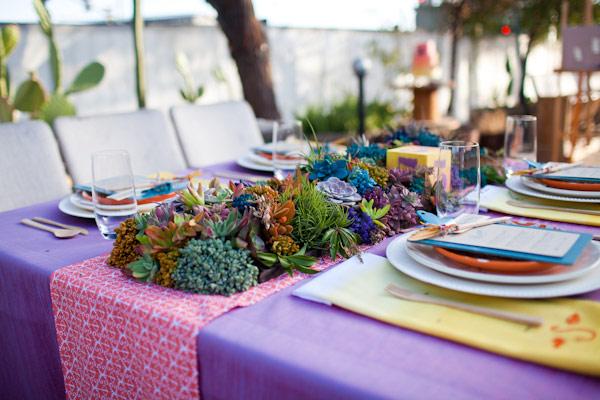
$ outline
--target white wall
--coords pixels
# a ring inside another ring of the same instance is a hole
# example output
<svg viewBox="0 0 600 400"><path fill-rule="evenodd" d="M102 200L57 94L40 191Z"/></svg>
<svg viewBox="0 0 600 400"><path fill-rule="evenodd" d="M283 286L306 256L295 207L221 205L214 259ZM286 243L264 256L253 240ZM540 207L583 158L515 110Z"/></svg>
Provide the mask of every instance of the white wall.
<svg viewBox="0 0 600 400"><path fill-rule="evenodd" d="M326 104L348 93L355 93L357 84L351 68L352 61L356 56L368 55L372 43L385 50L400 52L401 68L409 70L414 46L425 39L434 39L441 54L444 80L448 80L449 58L449 37L421 32L407 33L312 29L268 28L277 100L284 115L289 116L310 104L319 103ZM226 39L217 26L186 26L150 25L145 29L145 44L148 106L165 110L175 104L182 103L178 92L182 81L175 68L174 55L179 50L188 54L196 81L205 85L204 103L242 97L241 86L235 65L229 55ZM129 26L57 26L57 39L64 58L64 81L67 85L85 64L97 58L106 68L105 78L100 87L73 97L80 115L134 110L136 106L133 69L132 35ZM466 120L471 107L492 106L494 93L504 93L508 80L504 67L506 56L511 57L514 68L518 71L514 50L515 42L514 38L496 38L480 41L475 44L465 40L459 44L456 115L462 120ZM32 70L38 71L44 82L50 84L46 40L36 26L22 26L21 42L9 62L14 87ZM558 44L549 43L536 48L531 56L528 70L545 92L556 92L556 78L552 71L560 64L560 48ZM386 71L376 59L366 82L367 97L393 99L401 106L410 107L410 93L392 89L389 84L394 74ZM211 73L216 67L223 70L229 83L225 85L217 81ZM564 78L563 92L573 90L574 85L571 78ZM440 108L446 110L448 97L446 89L441 95ZM532 94L532 84L528 82L527 90Z"/></svg>

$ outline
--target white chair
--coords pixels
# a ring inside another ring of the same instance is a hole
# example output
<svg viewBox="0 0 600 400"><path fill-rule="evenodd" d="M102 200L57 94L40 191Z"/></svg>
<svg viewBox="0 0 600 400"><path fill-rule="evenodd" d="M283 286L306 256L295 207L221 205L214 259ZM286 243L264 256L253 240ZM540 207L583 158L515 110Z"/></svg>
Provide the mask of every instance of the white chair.
<svg viewBox="0 0 600 400"><path fill-rule="evenodd" d="M171 115L189 166L198 167L230 160L234 160L243 155L251 148L264 143L254 114L250 106L244 101L233 101L207 105L184 105L171 108Z"/></svg>
<svg viewBox="0 0 600 400"><path fill-rule="evenodd" d="M143 110L130 113L101 115L88 117L62 117L57 119L54 124L54 129L68 169L75 183L86 183L91 181L91 155L97 151L115 149L123 149L128 151L130 155L134 174L146 175L161 171L179 172L186 167L176 136L166 118L160 111L152 110Z"/></svg>
<svg viewBox="0 0 600 400"><path fill-rule="evenodd" d="M58 198L70 193L69 183L60 154L59 149L52 132L47 124L39 121L28 121L19 123L6 123L0 124L0 212Z"/></svg>

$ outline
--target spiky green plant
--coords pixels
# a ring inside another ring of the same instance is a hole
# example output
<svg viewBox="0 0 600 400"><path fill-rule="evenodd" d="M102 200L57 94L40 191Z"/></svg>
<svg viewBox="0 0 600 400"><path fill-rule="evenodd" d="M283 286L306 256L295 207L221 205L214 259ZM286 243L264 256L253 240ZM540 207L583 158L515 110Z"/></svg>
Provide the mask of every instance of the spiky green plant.
<svg viewBox="0 0 600 400"><path fill-rule="evenodd" d="M286 255L280 255L273 253L259 252L257 255L257 259L263 264L268 267L274 267L277 263L291 276L295 270L307 274L316 274L318 271L309 268L317 262L317 258L305 254L306 250L306 246L294 254L285 256Z"/></svg>
<svg viewBox="0 0 600 400"><path fill-rule="evenodd" d="M350 223L347 214L342 207L336 204L329 202L321 192L317 190L314 184L305 182L295 198L296 206L296 214L292 222L293 229L292 235L295 240L310 249L327 250L332 250L332 243L334 252L337 255L340 248L330 241L331 236L338 237L338 235L326 235L331 229L348 227ZM347 240L342 242L346 244Z"/></svg>

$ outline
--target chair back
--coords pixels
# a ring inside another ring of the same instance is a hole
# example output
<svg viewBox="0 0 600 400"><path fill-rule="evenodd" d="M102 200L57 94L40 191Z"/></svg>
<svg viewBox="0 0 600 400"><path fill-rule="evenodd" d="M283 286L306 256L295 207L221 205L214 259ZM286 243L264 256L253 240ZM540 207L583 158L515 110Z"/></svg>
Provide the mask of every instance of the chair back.
<svg viewBox="0 0 600 400"><path fill-rule="evenodd" d="M75 183L86 183L92 180L91 165L91 156L95 151L122 149L127 150L130 155L134 174L145 175L161 171L179 172L186 167L176 136L167 119L159 110L141 110L136 112L85 117L61 117L56 120L54 126L58 141L66 163L67 168Z"/></svg>
<svg viewBox="0 0 600 400"><path fill-rule="evenodd" d="M39 121L27 121L18 123L0 123L0 212L58 198L67 195L70 191L68 178L60 155L58 146L51 130L47 124Z"/></svg>
<svg viewBox="0 0 600 400"><path fill-rule="evenodd" d="M247 153L249 149L264 142L254 114L249 104L244 101L234 101L207 105L186 105L173 107L170 112L187 161L189 166L198 167L236 159Z"/></svg>

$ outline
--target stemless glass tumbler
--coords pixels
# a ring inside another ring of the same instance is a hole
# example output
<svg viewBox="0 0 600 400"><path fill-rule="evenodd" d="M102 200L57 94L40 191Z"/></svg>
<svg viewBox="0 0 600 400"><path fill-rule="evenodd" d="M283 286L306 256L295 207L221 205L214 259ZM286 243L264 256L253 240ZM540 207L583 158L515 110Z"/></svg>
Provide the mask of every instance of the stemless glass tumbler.
<svg viewBox="0 0 600 400"><path fill-rule="evenodd" d="M440 144L440 155L437 167L437 180L435 193L437 213L440 218L447 217L453 218L466 213L477 214L479 210L480 192L480 151L479 144L475 142L455 141L445 141Z"/></svg>
<svg viewBox="0 0 600 400"><path fill-rule="evenodd" d="M274 176L279 179L283 179L285 176L284 170L290 165L286 161L286 156L294 154L295 155L301 154L303 149L304 137L302 127L302 122L298 120L290 120L288 121L273 122L273 132L272 141L273 151L272 160L274 172Z"/></svg>
<svg viewBox="0 0 600 400"><path fill-rule="evenodd" d="M537 158L537 117L529 115L517 115L515 116L508 116L506 120L506 125L504 145L504 157L503 164L506 174L510 176L513 172L529 168L527 161L531 161L535 162Z"/></svg>
<svg viewBox="0 0 600 400"><path fill-rule="evenodd" d="M135 196L135 188L129 153L123 150L98 151L92 155L92 173L93 177L92 188L92 193L95 217L97 225L104 238L109 239L116 239L115 229L124 221L137 213L137 204Z"/></svg>

